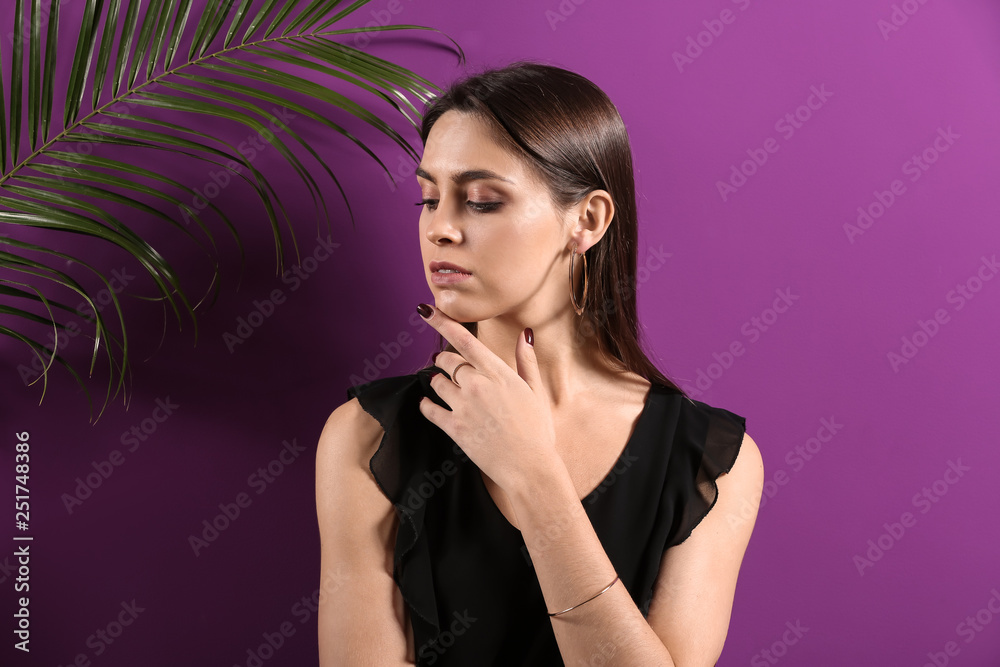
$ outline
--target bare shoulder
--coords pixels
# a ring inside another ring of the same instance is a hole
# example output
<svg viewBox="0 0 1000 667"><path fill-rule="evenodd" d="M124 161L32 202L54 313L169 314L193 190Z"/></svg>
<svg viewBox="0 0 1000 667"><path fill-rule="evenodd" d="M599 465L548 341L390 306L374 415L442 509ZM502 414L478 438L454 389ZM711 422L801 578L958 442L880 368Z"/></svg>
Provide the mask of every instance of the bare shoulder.
<svg viewBox="0 0 1000 667"><path fill-rule="evenodd" d="M341 463L367 461L375 453L383 433L382 427L374 417L365 411L356 397L338 406L328 417L321 433L317 450L317 465L322 461L326 463Z"/></svg>
<svg viewBox="0 0 1000 667"><path fill-rule="evenodd" d="M718 490L718 498L713 508L703 522L707 527L702 533L713 532L723 544L735 554L742 558L751 536L757 518L765 476L763 459L758 445L748 433L744 432L739 451L730 471L719 476L716 482ZM708 539L703 535L698 538L702 540Z"/></svg>
<svg viewBox="0 0 1000 667"><path fill-rule="evenodd" d="M731 470L721 476L717 481L720 489L727 488L734 498L741 502L748 501L759 502L760 494L763 486L764 474L763 459L758 446L748 433L744 432L743 438L737 458Z"/></svg>

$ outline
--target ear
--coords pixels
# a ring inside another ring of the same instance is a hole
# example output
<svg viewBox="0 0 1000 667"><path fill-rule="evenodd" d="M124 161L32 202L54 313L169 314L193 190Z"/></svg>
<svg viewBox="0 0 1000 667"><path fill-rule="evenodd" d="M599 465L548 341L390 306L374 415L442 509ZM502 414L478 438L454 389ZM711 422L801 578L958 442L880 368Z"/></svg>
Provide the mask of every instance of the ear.
<svg viewBox="0 0 1000 667"><path fill-rule="evenodd" d="M581 202L574 207L574 213L576 217L573 233L573 239L578 245L577 252L581 254L601 240L613 221L615 213L614 202L609 192L602 189L596 189L587 194Z"/></svg>

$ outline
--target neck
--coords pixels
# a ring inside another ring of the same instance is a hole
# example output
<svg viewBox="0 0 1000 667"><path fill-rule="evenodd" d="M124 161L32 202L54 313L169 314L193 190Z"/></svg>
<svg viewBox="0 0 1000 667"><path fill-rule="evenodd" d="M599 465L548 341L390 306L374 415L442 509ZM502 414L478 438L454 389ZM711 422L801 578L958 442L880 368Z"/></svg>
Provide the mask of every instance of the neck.
<svg viewBox="0 0 1000 667"><path fill-rule="evenodd" d="M577 334L577 321L580 317L571 312L572 316L546 322L526 322L519 320L495 318L479 322L477 332L479 340L516 372L517 368L515 352L517 341L524 328L530 326L533 331L535 352L542 384L553 409L574 404L581 395L586 395L598 387L600 382L621 371L614 369L601 355L596 338Z"/></svg>

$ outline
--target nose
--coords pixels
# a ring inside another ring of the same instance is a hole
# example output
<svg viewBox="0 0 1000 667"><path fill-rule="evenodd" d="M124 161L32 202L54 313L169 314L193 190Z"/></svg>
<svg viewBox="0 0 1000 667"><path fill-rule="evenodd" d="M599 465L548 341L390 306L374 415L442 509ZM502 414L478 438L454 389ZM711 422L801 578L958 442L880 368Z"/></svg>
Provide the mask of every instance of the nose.
<svg viewBox="0 0 1000 667"><path fill-rule="evenodd" d="M449 202L442 197L434 211L425 211L421 214L429 217L425 232L426 237L431 243L436 244L443 242L455 243L461 241L461 230L457 223L457 216L451 210Z"/></svg>

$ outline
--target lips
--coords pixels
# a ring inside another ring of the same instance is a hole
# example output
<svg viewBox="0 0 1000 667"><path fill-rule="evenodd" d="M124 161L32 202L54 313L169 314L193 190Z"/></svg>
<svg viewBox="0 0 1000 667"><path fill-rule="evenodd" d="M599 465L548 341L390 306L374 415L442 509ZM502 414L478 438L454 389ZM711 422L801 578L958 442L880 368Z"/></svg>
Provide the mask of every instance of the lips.
<svg viewBox="0 0 1000 667"><path fill-rule="evenodd" d="M430 270L433 274L443 269L448 269L471 275L471 272L466 269L465 268L450 262L442 261L432 261L430 264Z"/></svg>

